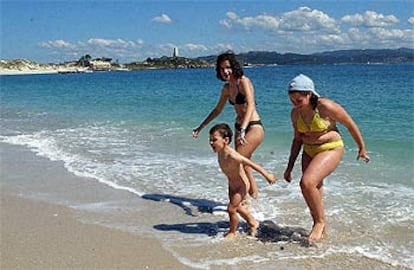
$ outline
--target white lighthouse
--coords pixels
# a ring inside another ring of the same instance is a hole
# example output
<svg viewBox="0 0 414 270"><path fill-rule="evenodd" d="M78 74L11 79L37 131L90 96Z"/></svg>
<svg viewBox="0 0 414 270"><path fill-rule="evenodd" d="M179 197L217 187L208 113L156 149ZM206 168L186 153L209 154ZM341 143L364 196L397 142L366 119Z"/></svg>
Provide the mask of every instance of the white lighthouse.
<svg viewBox="0 0 414 270"><path fill-rule="evenodd" d="M174 47L173 52L173 58L175 58L179 56L178 48L176 47Z"/></svg>

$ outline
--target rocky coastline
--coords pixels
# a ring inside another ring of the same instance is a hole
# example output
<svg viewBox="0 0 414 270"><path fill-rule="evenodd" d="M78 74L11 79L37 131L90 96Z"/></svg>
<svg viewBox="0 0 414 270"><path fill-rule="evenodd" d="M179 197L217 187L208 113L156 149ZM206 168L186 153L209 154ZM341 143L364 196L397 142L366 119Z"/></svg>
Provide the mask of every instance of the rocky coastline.
<svg viewBox="0 0 414 270"><path fill-rule="evenodd" d="M45 64L37 63L33 61L25 59L15 59L13 60L0 60L0 75L17 75L38 74L42 74L75 73L85 73L95 71L87 67L83 67L72 63L58 64Z"/></svg>
<svg viewBox="0 0 414 270"><path fill-rule="evenodd" d="M178 69L211 67L212 65L206 61L202 60L196 60L178 57L165 57L153 59L148 58L146 61L140 62L135 62L121 65L111 63L107 66L99 68L92 66L84 66L79 64L79 62L69 62L61 64L49 63L51 64L44 64L25 59L0 60L0 75L50 74L82 73L89 73L99 71L126 71L148 69Z"/></svg>
<svg viewBox="0 0 414 270"><path fill-rule="evenodd" d="M158 58L148 58L143 61L124 64L113 63L111 58L101 58L93 59L89 54L81 57L78 61L66 62L62 64L42 64L26 59L0 60L0 75L38 74L57 73L85 73L99 71L123 71L153 69L179 69L210 68L214 67L217 55L194 58L190 58L175 56L169 57L165 56ZM394 64L408 63L411 64L414 62L414 50L407 48L400 48L398 49L353 50L344 50L327 52L305 55L289 53L285 54L280 54L276 52L251 52L238 54L238 59L246 66L282 65L313 64Z"/></svg>

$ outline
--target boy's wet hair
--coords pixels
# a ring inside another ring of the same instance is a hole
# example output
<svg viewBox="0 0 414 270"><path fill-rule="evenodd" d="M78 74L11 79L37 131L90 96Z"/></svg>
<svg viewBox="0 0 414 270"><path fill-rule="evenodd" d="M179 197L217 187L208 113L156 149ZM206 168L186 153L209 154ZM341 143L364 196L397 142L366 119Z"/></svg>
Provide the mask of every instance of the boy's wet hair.
<svg viewBox="0 0 414 270"><path fill-rule="evenodd" d="M232 51L228 51L222 54L221 54L217 57L216 68L216 77L221 80L225 81L222 77L220 71L220 65L223 61L227 60L231 63L230 64L232 70L232 74L237 78L241 78L244 74L243 70L240 63L237 60L235 55Z"/></svg>
<svg viewBox="0 0 414 270"><path fill-rule="evenodd" d="M231 143L233 135L233 134L232 130L228 124L224 123L214 125L210 130L209 133L211 136L215 131L219 132L220 136L222 136L224 138L229 138L229 143Z"/></svg>

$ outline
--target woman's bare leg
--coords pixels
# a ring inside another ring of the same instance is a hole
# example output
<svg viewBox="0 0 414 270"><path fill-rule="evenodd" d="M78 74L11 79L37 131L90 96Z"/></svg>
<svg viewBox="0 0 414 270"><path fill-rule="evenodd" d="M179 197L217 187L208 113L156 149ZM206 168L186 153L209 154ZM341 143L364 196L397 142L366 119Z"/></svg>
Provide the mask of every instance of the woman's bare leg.
<svg viewBox="0 0 414 270"><path fill-rule="evenodd" d="M261 143L264 137L264 131L262 127L258 125L255 125L250 128L246 135L246 141L248 142L242 145L236 139L236 150L242 155L250 159L253 153ZM258 197L258 189L257 184L254 178L253 173L251 168L247 166L244 167L247 176L249 180L250 184L249 194L255 199L259 198Z"/></svg>
<svg viewBox="0 0 414 270"><path fill-rule="evenodd" d="M326 226L324 209L323 204L323 180L336 169L340 162L344 152L343 148L336 148L336 149L323 152L320 153L311 159L305 154L303 156L302 163L303 175L300 183L303 196L310 210L314 222L312 230L308 238L312 242L319 241L322 237Z"/></svg>

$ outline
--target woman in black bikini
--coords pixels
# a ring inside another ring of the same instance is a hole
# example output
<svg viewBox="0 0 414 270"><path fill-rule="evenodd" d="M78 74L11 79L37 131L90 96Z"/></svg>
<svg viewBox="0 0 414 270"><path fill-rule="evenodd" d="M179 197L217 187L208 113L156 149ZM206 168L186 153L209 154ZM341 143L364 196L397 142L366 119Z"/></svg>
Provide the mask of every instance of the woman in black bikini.
<svg viewBox="0 0 414 270"><path fill-rule="evenodd" d="M193 137L197 138L201 130L221 113L227 101L234 107L236 113L235 128L235 147L237 152L250 159L255 149L262 143L264 136L264 129L255 105L254 92L254 88L249 78L244 75L241 65L236 59L234 53L228 52L218 56L216 66L217 78L225 82L221 91L220 97L215 107L196 129L193 130ZM258 189L250 167L244 167L250 183L249 194L256 199L258 198Z"/></svg>

